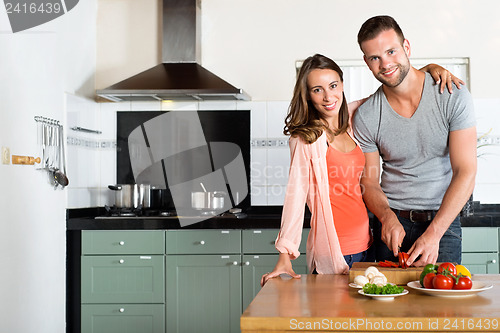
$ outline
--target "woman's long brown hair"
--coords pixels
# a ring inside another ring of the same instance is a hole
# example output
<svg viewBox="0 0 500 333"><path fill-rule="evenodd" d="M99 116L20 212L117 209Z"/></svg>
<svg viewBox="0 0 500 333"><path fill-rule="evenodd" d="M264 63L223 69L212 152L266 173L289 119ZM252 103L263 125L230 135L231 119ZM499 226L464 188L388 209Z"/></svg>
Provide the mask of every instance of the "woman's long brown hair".
<svg viewBox="0 0 500 333"><path fill-rule="evenodd" d="M307 58L303 63L298 75L293 95L285 121L284 134L292 136L298 136L308 143L314 143L322 134L325 130L331 141L337 135L341 134L347 131L349 127L349 117L346 99L344 93L342 102L339 113L337 130L333 131L329 128L327 123L320 117L320 113L313 106L309 98L309 90L307 84L307 78L310 72L315 69L331 69L338 73L341 81L343 82L343 72L335 62L329 58L319 54L316 54Z"/></svg>

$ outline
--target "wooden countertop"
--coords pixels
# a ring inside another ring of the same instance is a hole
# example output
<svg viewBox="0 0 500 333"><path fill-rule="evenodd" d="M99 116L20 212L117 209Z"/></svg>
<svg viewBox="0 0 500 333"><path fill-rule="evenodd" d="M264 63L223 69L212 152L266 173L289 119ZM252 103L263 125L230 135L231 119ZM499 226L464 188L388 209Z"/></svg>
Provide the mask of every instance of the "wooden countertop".
<svg viewBox="0 0 500 333"><path fill-rule="evenodd" d="M404 332L473 332L500 331L500 275L474 275L473 280L493 285L492 289L481 292L474 296L455 298L428 296L408 287L409 294L395 298L391 301L379 301L359 294L357 289L348 287L348 275L302 275L302 279L272 279L263 287L241 317L241 332L248 332L332 331L347 332L351 331Z"/></svg>

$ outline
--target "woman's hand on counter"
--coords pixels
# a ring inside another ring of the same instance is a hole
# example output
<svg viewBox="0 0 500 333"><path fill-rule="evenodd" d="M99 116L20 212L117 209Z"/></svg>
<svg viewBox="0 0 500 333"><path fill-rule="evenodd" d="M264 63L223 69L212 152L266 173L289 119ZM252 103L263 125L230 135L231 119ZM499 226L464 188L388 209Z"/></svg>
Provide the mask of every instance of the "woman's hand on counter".
<svg viewBox="0 0 500 333"><path fill-rule="evenodd" d="M300 274L296 274L293 270L290 258L289 259L289 254L285 253L280 253L278 261L272 272L269 272L263 275L261 279L261 287L270 279L278 276L282 274L287 274L294 278L300 278L301 276Z"/></svg>

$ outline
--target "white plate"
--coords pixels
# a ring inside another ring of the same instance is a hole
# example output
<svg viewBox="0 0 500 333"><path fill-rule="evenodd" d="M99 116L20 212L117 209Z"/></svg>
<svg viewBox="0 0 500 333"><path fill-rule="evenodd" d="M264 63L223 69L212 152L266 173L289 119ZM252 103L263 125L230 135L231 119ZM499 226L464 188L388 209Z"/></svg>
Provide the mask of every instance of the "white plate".
<svg viewBox="0 0 500 333"><path fill-rule="evenodd" d="M349 283L349 287L356 288L358 289L363 288L363 287L357 284L353 283Z"/></svg>
<svg viewBox="0 0 500 333"><path fill-rule="evenodd" d="M411 288L422 292L428 295L443 297L467 297L475 295L480 292L490 289L494 286L490 285L487 285L481 282L473 281L472 289L468 290L455 290L433 289L423 288L418 280L414 281L408 282L407 286Z"/></svg>
<svg viewBox="0 0 500 333"><path fill-rule="evenodd" d="M365 294L362 289L357 291L359 292L358 293L362 295L370 297L374 299L384 301L388 301L392 300L396 297L405 295L409 293L408 290L404 289L402 293L396 294Z"/></svg>

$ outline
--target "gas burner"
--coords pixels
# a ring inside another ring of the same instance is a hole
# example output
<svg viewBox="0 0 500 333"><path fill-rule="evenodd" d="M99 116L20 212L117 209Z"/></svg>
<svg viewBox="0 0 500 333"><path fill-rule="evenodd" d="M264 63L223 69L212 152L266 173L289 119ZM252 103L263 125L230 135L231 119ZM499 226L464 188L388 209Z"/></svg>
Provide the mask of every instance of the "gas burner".
<svg viewBox="0 0 500 333"><path fill-rule="evenodd" d="M105 206L105 211L106 209L107 216L114 217L128 217L141 216L142 214L142 209L140 208L122 208L114 206Z"/></svg>

